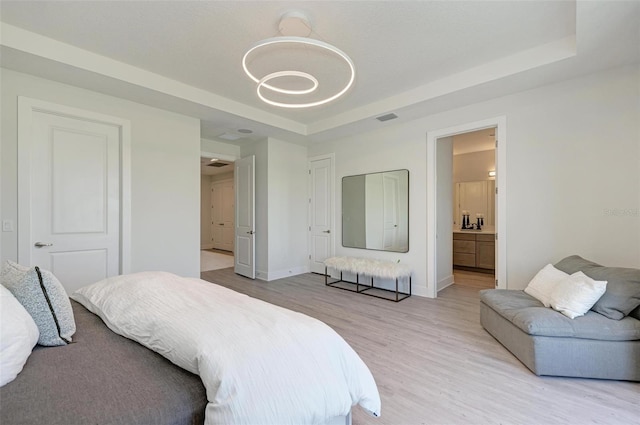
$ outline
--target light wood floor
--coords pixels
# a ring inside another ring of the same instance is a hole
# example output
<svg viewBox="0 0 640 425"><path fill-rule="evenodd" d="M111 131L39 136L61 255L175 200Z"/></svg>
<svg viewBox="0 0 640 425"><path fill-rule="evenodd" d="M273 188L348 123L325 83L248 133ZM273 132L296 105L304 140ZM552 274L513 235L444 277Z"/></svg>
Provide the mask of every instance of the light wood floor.
<svg viewBox="0 0 640 425"><path fill-rule="evenodd" d="M484 289L495 288L495 275L493 274L477 272L468 271L453 269L454 278L454 282L458 285L471 287L479 289Z"/></svg>
<svg viewBox="0 0 640 425"><path fill-rule="evenodd" d="M324 286L323 276L306 274L270 282L246 279L237 275L229 268L202 273L202 278L266 301L318 318L332 327L354 348L369 367L377 382L382 401L382 417L371 418L359 408L354 408L353 425L474 424L640 424L640 383L568 378L537 377L480 327L478 288L454 285L442 290L438 299L415 297L396 303Z"/></svg>

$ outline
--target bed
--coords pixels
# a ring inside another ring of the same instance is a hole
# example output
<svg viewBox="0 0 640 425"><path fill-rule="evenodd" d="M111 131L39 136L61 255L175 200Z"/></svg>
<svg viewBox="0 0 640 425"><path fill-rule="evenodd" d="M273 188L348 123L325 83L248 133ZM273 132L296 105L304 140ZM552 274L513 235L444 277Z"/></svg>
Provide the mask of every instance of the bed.
<svg viewBox="0 0 640 425"><path fill-rule="evenodd" d="M77 329L72 344L59 347L36 348L15 380L0 389L0 423L95 424L219 424L224 423L243 424L349 424L351 406L358 404L374 417L380 415L380 400L375 382L367 367L348 344L325 324L302 314L281 308L199 279L189 279L162 272L149 272L111 278L82 289L71 296Z"/></svg>
<svg viewBox="0 0 640 425"><path fill-rule="evenodd" d="M65 346L53 347L36 346L23 369L16 379L0 389L0 424L119 424L126 425L139 423L188 425L204 423L204 413L207 402L205 389L199 377L176 366L160 355L131 340L116 334L107 328L99 317L91 313L78 303L72 301L77 330L73 337L73 343Z"/></svg>

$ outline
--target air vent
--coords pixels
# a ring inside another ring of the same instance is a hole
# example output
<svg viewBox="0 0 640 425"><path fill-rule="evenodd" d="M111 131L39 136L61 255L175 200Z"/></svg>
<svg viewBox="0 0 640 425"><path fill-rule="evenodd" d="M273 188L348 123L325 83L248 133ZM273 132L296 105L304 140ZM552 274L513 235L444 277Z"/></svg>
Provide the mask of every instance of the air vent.
<svg viewBox="0 0 640 425"><path fill-rule="evenodd" d="M214 167L219 168L224 167L228 165L229 165L229 163L218 161L214 162L213 162L207 165L209 167Z"/></svg>
<svg viewBox="0 0 640 425"><path fill-rule="evenodd" d="M376 118L378 120L382 122L398 118L398 116L397 115L393 113L388 113L390 114L383 115Z"/></svg>

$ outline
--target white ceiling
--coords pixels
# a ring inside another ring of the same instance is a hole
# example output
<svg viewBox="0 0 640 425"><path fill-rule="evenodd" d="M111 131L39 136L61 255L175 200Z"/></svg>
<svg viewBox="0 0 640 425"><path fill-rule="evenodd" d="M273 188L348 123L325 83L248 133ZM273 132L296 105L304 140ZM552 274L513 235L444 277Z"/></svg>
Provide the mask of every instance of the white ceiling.
<svg viewBox="0 0 640 425"><path fill-rule="evenodd" d="M486 129L459 134L452 137L453 147L453 154L456 155L491 150L495 150L495 127Z"/></svg>
<svg viewBox="0 0 640 425"><path fill-rule="evenodd" d="M607 68L640 61L640 2L582 1L282 1L58 1L40 2L3 0L0 4L2 66L175 111L201 118L203 137L213 139L223 133L234 133L240 128L252 129L253 133L235 144L270 136L296 142L321 141L379 127ZM284 11L301 10L309 17L313 27L312 37L334 44L353 58L356 68L355 86L343 97L327 105L303 110L283 109L267 105L257 98L254 85L241 70L242 55L255 41L278 35L278 22ZM373 118L394 111L399 119L383 125Z"/></svg>
<svg viewBox="0 0 640 425"><path fill-rule="evenodd" d="M200 162L200 175L215 175L227 173L234 171L234 166L232 161L222 160L215 158L201 157ZM215 166L211 165L215 162L218 165L226 164L223 166ZM213 162L212 159L217 159Z"/></svg>

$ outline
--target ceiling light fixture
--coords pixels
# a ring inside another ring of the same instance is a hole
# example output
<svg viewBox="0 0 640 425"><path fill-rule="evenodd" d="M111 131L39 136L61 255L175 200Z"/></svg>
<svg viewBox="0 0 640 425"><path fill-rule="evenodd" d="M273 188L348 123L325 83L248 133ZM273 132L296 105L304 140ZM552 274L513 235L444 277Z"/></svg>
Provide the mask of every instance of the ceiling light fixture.
<svg viewBox="0 0 640 425"><path fill-rule="evenodd" d="M343 51L328 43L307 37L311 32L311 26L305 15L297 11L293 11L284 14L281 19L279 27L282 36L271 37L257 42L245 53L242 59L242 67L247 76L257 84L256 89L257 96L264 102L274 106L286 108L307 108L322 105L330 102L345 94L353 84L355 77L355 66L350 57ZM293 46L308 48L304 52L309 55L311 51L308 47L316 48L339 58L349 68L349 74L344 85L335 92L318 99L310 101L291 102L275 100L269 96L269 92L290 96L302 96L314 93L320 85L318 78L310 73L299 70L281 70L267 73L261 76L257 76L249 68L250 57L262 50L281 45L285 48ZM290 78L306 80L311 84L305 88L288 88L274 84L276 79Z"/></svg>

